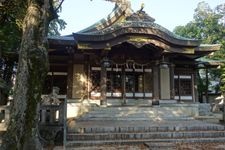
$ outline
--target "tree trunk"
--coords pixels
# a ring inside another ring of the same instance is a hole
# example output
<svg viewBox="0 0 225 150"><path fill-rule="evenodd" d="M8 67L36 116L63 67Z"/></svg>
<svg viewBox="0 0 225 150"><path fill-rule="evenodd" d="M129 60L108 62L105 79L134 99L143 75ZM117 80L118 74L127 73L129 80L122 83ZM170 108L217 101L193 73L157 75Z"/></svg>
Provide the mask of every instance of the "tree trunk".
<svg viewBox="0 0 225 150"><path fill-rule="evenodd" d="M10 121L7 132L3 140L2 148L5 149L21 150L32 149L37 150L41 149L37 134L38 112L38 103L40 102L41 96L42 86L48 70L48 55L46 47L47 43L47 33L49 21L49 16L48 12L49 8L49 0L28 0L27 11L26 15L23 22L23 34L20 48L19 57L19 62L17 74L15 90L13 103L11 109L11 116Z"/></svg>

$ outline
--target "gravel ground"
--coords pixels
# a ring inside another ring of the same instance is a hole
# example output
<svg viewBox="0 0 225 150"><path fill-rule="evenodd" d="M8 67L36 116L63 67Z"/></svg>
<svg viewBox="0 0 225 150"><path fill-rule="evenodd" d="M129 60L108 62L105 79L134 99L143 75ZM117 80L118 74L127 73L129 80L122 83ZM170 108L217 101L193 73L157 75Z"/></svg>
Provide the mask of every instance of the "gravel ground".
<svg viewBox="0 0 225 150"><path fill-rule="evenodd" d="M177 150L225 150L225 143L190 143L192 144L188 143L181 143L177 144Z"/></svg>
<svg viewBox="0 0 225 150"><path fill-rule="evenodd" d="M166 150L201 150L225 150L225 143L178 143L176 146L176 148L166 148ZM152 149L147 147L143 144L139 144L141 145L111 145L95 146L81 147L71 148L67 148L67 150L150 150ZM61 150L64 148L60 147L55 147L54 150ZM155 148L154 150L156 150ZM163 150L165 150L164 148Z"/></svg>
<svg viewBox="0 0 225 150"><path fill-rule="evenodd" d="M70 148L65 149L67 150L149 150L149 148L148 148L144 145L104 145L100 146L92 146L82 147ZM54 150L60 150L64 148L61 147L58 147L54 148Z"/></svg>

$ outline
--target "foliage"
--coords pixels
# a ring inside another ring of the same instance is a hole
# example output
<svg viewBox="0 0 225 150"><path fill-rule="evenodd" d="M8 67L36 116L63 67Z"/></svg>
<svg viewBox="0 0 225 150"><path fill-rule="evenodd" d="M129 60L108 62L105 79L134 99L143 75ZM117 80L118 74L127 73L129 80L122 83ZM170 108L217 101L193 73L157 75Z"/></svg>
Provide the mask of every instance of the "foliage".
<svg viewBox="0 0 225 150"><path fill-rule="evenodd" d="M57 14L62 4L63 0L27 0L23 1L19 0L9 0L1 3L1 21L4 25L1 28L2 44L6 46L1 49L4 54L7 49L19 55L18 68L14 94L11 109L10 119L7 131L3 139L1 146L2 149L41 149L37 134L38 118L38 111L39 113L38 103L40 102L43 83L48 71L48 66L47 35L50 22L58 17ZM5 62L9 61L3 57L2 57ZM14 35L19 38L14 39ZM11 35L8 39L7 34ZM5 69L10 67L1 67ZM12 27L8 26L12 24Z"/></svg>
<svg viewBox="0 0 225 150"><path fill-rule="evenodd" d="M7 99L10 91L13 85L12 82L12 77L14 73L15 75L15 68L18 60L18 56L19 50L22 34L22 26L24 17L26 13L27 5L27 1L15 0L6 0L1 2L0 3L0 22L1 26L0 27L0 75L2 86L0 89L0 105L3 105L7 103ZM65 28L66 24L64 20L54 17L52 18L57 18L52 20L49 25L49 35L53 36L54 35L60 35L59 31ZM61 9L61 2L63 1L58 0L56 1L54 0L54 8L58 8L57 13L62 10Z"/></svg>
<svg viewBox="0 0 225 150"><path fill-rule="evenodd" d="M60 19L57 18L57 19L52 20L49 25L48 35L51 36L60 36L60 32L58 31L63 31L61 30L65 29L66 25L66 22L64 20Z"/></svg>
<svg viewBox="0 0 225 150"><path fill-rule="evenodd" d="M225 94L225 65L224 63L221 67L222 74L221 77L221 82L220 89L223 94Z"/></svg>
<svg viewBox="0 0 225 150"><path fill-rule="evenodd" d="M193 20L184 26L177 26L174 30L175 33L182 36L189 38L202 40L203 45L204 44L221 44L221 50L220 50L216 52L212 55L207 56L208 58L206 59L214 60L218 60L220 61L225 59L225 7L225 3L219 5L214 8L216 9L211 9L209 5L208 4L204 2L200 2L195 10L195 14L194 15ZM210 76L211 77L215 79L220 77L221 73L221 71L215 70L211 70L210 72L209 70ZM203 84L199 84L202 86L199 86L199 90L204 90L205 88ZM200 83L204 82L202 78L199 78L200 81L198 82Z"/></svg>
<svg viewBox="0 0 225 150"><path fill-rule="evenodd" d="M0 7L0 22L1 26L0 31L0 39L1 49L4 55L5 50L6 51L13 51L16 49L18 49L18 45L19 45L22 32L22 21L23 17L25 14L25 9L19 9L21 8L25 8L26 6L25 2L24 1L14 0L8 0L1 3L3 4Z"/></svg>
<svg viewBox="0 0 225 150"><path fill-rule="evenodd" d="M213 11L206 2L202 2L200 3L199 3L197 8L195 9L194 20L188 23L187 25L183 26L177 26L174 30L175 33L185 37L190 38L201 39L203 44L204 43L211 44L217 44L215 43L221 44L225 47L224 43L225 25L223 21L225 16L225 4L218 5Z"/></svg>
<svg viewBox="0 0 225 150"><path fill-rule="evenodd" d="M209 44L222 44L221 51L216 52L212 57L214 59L218 59L225 58L225 37L224 39L225 31L225 25L224 21L225 17L225 3L223 4L218 5L214 10L210 8L208 4L204 2L200 2L195 10L194 19L190 22L184 26L177 26L174 30L175 33L182 36L189 38L200 39L202 40L202 43Z"/></svg>
<svg viewBox="0 0 225 150"><path fill-rule="evenodd" d="M23 9L19 9L20 7L24 7L25 5L24 1L13 0L9 0L1 3L0 10L0 25L1 23L0 32L0 77L2 82L5 86L1 87L0 94L1 95L0 100L0 104L3 105L7 103L7 99L12 86L12 75L14 74L14 70L13 70L16 64L18 51L22 34L22 20L24 13L25 15L25 10Z"/></svg>
<svg viewBox="0 0 225 150"><path fill-rule="evenodd" d="M0 30L0 48L1 54L0 56L3 57L8 54L13 53L18 53L18 51L21 39L22 33L22 27L23 19L26 13L27 3L27 1L15 0L6 0L0 3L0 25L1 23ZM53 18L57 18L51 21L49 27L49 35L60 35L59 31L63 30L66 26L66 22L63 20L56 17ZM61 10L61 2L63 1L58 0L54 0L54 7L57 8L57 12L58 14Z"/></svg>

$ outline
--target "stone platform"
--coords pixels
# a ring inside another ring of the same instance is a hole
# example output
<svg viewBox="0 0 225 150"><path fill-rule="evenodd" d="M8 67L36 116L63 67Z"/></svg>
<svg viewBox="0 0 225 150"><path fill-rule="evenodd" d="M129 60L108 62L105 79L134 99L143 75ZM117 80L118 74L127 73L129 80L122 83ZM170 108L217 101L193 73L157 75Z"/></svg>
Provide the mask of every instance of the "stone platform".
<svg viewBox="0 0 225 150"><path fill-rule="evenodd" d="M183 109L173 109L166 107L110 107L104 108L95 108L81 117L77 119L72 118L68 120L67 126L66 146L67 148L83 146L91 146L113 144L139 144L148 143L148 145L153 145L150 143L186 143L197 142L202 143L207 142L225 142L225 128L223 125L195 120L194 117L184 111L180 111Z"/></svg>

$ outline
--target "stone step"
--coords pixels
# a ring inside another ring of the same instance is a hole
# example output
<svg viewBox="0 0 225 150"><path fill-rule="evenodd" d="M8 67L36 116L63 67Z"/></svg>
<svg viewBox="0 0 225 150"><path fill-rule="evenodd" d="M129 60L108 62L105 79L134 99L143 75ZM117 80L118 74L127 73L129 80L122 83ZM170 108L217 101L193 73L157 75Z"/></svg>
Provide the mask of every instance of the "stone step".
<svg viewBox="0 0 225 150"><path fill-rule="evenodd" d="M159 111L157 112L164 111L180 111L184 109L177 107L170 107L172 108L168 107L106 107L108 108L100 107L101 108L97 107L96 108L92 108L92 111L99 112L119 112L117 111L126 112L138 112L142 111L153 112Z"/></svg>
<svg viewBox="0 0 225 150"><path fill-rule="evenodd" d="M172 108L168 107L106 107L108 108L102 107L99 107L95 108L78 119L78 121L97 120L138 120L136 121L145 120L155 120L159 119L159 120L163 119L172 120L185 120L194 119L190 117L192 117L194 113L190 112L184 112L182 108L176 107Z"/></svg>
<svg viewBox="0 0 225 150"><path fill-rule="evenodd" d="M153 113L155 114L147 113L131 113L133 114L129 113L126 114L122 113L118 113L114 114L108 113L90 114L88 114L90 113L86 114L79 119L86 118L109 118L126 117L124 118L133 117L133 118L136 117L143 118L148 117L146 118L162 117L166 117L164 118L169 117L167 118L172 117L190 117L190 116L183 114L174 114L158 113Z"/></svg>
<svg viewBox="0 0 225 150"><path fill-rule="evenodd" d="M125 126L99 126L77 127L72 130L71 128L69 132L70 133L109 133L118 132L123 133L142 132L157 132L182 131L224 131L225 129L225 127L221 125L212 125L210 124L206 125L202 125L198 124L200 125L193 125L189 126L179 125L173 126L175 125L168 125L162 126L164 125L154 126L156 125L148 126L131 126L133 125Z"/></svg>
<svg viewBox="0 0 225 150"><path fill-rule="evenodd" d="M169 150L175 150L177 147L176 143L164 142L154 142L156 143L150 142L145 143L143 144L151 150L166 150L164 149Z"/></svg>
<svg viewBox="0 0 225 150"><path fill-rule="evenodd" d="M151 132L133 133L92 133L74 134L67 134L67 139L68 141L79 140L113 140L117 139L117 140L136 139L153 139L158 138L162 139L171 138L208 138L212 137L211 138L225 137L225 131L183 131L179 132Z"/></svg>
<svg viewBox="0 0 225 150"><path fill-rule="evenodd" d="M121 112L123 111L109 112L100 112L90 111L92 112L88 112L86 115L94 116L95 115L104 115L102 116L106 115L110 116L111 115L125 115L123 116L132 115L141 115L141 114L154 116L157 115L164 115L179 116L188 116L184 113L182 112L172 111L174 112L168 111L139 111L135 112L131 111L127 111Z"/></svg>
<svg viewBox="0 0 225 150"><path fill-rule="evenodd" d="M121 112L123 111L107 112L100 112L90 111L92 112L88 112L87 115L135 115L133 114L139 115L143 114L155 116L156 115L168 115L175 116L179 116L183 115L184 116L188 116L185 113L176 111L170 112L172 111L139 111L135 112L129 111L125 111Z"/></svg>
<svg viewBox="0 0 225 150"><path fill-rule="evenodd" d="M172 117L177 118L193 118L195 117L184 115L179 115L181 116L177 115L176 116L174 115L164 115L160 114L156 115L140 114L133 114L125 115L121 114L117 115L109 114L103 114L99 115L87 115L83 116L76 120L86 120L88 119L93 120L91 119L95 120L95 118L100 118L101 120L101 117L103 121L103 119L110 120L121 120L116 118L146 118L151 120L152 117L152 119L159 118L174 118ZM100 119L96 119L98 120Z"/></svg>
<svg viewBox="0 0 225 150"><path fill-rule="evenodd" d="M67 141L66 143L66 147L70 147L81 146L94 146L99 145L116 144L136 144L149 142L148 143L165 142L178 143L182 142L187 143L194 143L192 142L199 143L206 143L225 142L225 137L219 137L217 138L188 138L170 139L140 139L121 140L97 140L79 141Z"/></svg>
<svg viewBox="0 0 225 150"><path fill-rule="evenodd" d="M164 120L168 120L173 121L173 120L177 121L181 121L183 120L187 121L189 120L193 120L193 117L167 117L160 116L156 117L118 117L114 118L104 117L96 117L84 118L80 118L79 121L103 121L101 120L110 121L151 121Z"/></svg>
<svg viewBox="0 0 225 150"><path fill-rule="evenodd" d="M79 118L78 120L84 120L82 121L89 120L152 120L152 119L154 120L158 118L159 119L170 119L174 120L179 119L193 119L192 117L187 114L181 112L173 111L172 114L169 110L169 112L163 111L159 112L159 111L152 112L154 111L144 111L132 112L134 111L128 112L129 111L122 112L118 110L117 112L97 112L93 111L86 114Z"/></svg>

